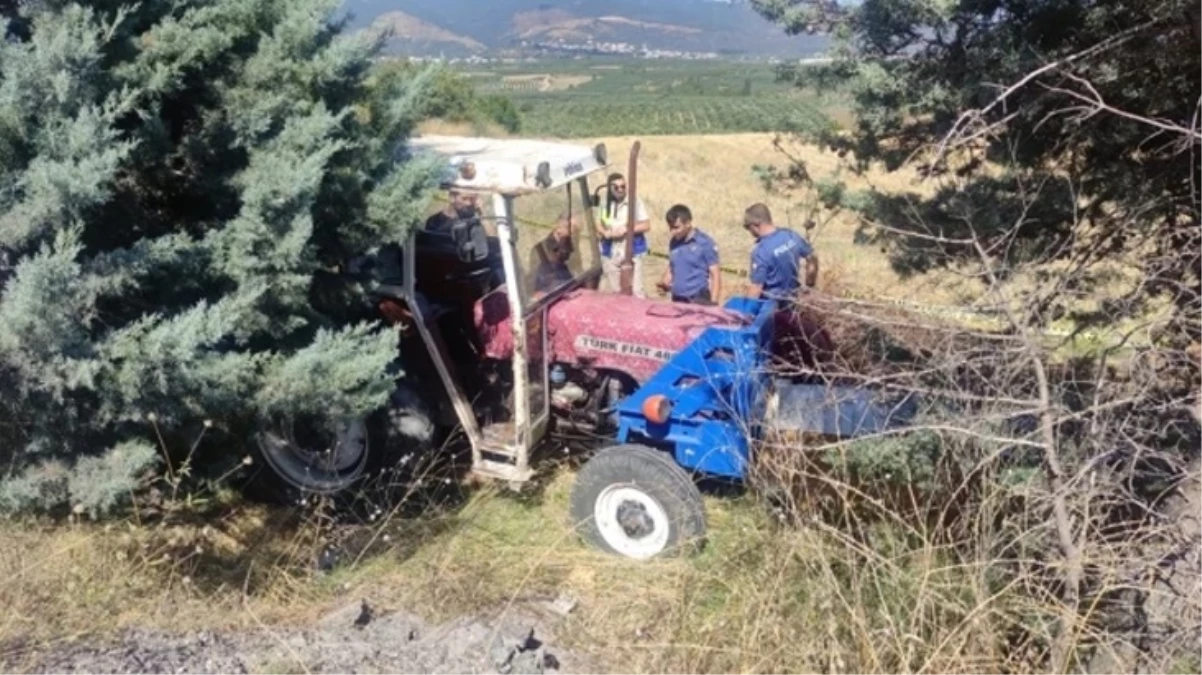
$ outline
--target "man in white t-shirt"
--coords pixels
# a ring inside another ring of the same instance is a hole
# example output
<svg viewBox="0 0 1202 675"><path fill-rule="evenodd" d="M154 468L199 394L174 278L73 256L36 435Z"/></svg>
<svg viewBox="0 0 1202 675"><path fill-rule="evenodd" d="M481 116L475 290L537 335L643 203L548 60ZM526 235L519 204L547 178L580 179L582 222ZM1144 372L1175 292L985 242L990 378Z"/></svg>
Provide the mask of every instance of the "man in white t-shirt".
<svg viewBox="0 0 1202 675"><path fill-rule="evenodd" d="M626 181L621 173L613 173L608 178L608 198L602 203L598 227L602 260L603 279L606 283L607 291L620 292L620 266L624 258L629 203L627 197ZM640 197L635 200L635 221L633 244L633 259L634 265L632 283L634 296L645 297L643 278L643 264L648 248L646 233L650 228L650 220L645 206Z"/></svg>

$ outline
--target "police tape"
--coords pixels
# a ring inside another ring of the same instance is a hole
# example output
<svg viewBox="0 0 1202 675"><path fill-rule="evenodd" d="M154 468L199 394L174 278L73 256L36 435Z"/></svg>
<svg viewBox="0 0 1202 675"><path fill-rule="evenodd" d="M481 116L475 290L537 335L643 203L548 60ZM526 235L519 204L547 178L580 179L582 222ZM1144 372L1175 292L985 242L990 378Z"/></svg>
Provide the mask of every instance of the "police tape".
<svg viewBox="0 0 1202 675"><path fill-rule="evenodd" d="M917 302L883 295L872 296L844 288L838 297L842 299L858 301L867 304L893 306L917 313L938 318L991 322L1003 329L1010 323L1003 319L1004 313L1001 309L982 309ZM1098 341L1103 338L1094 330L1072 330L1048 327L1036 331L1042 336ZM513 217L517 223L549 230L553 229L555 225L518 216ZM720 265L719 270L743 279L749 275L749 269ZM658 259L669 260L668 254L648 249L647 254ZM449 203L447 199L436 197L440 202Z"/></svg>

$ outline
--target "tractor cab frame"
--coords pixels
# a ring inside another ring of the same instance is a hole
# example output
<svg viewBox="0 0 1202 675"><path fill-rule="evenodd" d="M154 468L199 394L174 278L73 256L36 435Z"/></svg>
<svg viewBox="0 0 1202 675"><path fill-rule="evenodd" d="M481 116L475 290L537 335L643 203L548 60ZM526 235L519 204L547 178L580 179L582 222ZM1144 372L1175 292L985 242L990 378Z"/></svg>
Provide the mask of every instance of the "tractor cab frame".
<svg viewBox="0 0 1202 675"><path fill-rule="evenodd" d="M500 283L486 293L481 306L508 312L513 354L503 378L512 390L510 411L498 421L478 414L468 396L448 345L433 327L431 312L413 312L413 323L430 356L460 426L472 448L473 473L518 484L531 478L530 455L547 435L551 419L547 327L547 311L562 296L580 287L596 288L602 275L588 178L608 167L606 147L601 143L593 147L561 143L440 136L425 136L411 139L408 150L416 156L432 154L445 168L439 184L442 190L488 199L479 224L488 232L488 253L477 252ZM521 235L518 215L524 201L560 192L565 196L555 213L542 209L543 220L566 216L574 248L580 252L570 278L554 278L549 286L531 282L538 258L529 255L530 264L524 266L519 247L538 246L542 240ZM429 254L431 240L439 236L421 228L411 233L403 251L403 285L399 294L409 307L428 307L430 293L443 279L423 274L423 268L439 268Z"/></svg>

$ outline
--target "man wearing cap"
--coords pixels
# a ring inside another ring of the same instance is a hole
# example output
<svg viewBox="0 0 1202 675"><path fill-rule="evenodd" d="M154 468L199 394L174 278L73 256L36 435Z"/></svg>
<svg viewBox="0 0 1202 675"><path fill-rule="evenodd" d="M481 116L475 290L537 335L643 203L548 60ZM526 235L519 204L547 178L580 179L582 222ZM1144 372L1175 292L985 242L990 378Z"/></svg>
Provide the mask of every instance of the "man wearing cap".
<svg viewBox="0 0 1202 675"><path fill-rule="evenodd" d="M597 227L600 240L603 273L610 290L615 292L620 290L620 269L624 257L629 203L625 178L619 173L613 173L608 178L608 196L605 203L601 205L601 212ZM643 278L643 262L648 249L646 234L650 228L650 222L644 203L637 198L634 205L635 213L634 235L632 245L634 267L632 278L633 293L637 297L645 297Z"/></svg>
<svg viewBox="0 0 1202 675"><path fill-rule="evenodd" d="M774 224L768 207L760 202L747 208L744 215L744 228L757 239L751 257L747 295L756 298L792 299L803 286L803 281L800 276L803 258L805 275L803 287L813 287L817 280L819 266L817 257L808 241L791 229L778 227Z"/></svg>
<svg viewBox="0 0 1202 675"><path fill-rule="evenodd" d="M720 278L719 257L716 244L710 236L693 226L691 212L686 205L678 204L670 208L665 216L671 235L669 250L669 265L658 285L662 293L670 291L673 302L713 305L720 294Z"/></svg>

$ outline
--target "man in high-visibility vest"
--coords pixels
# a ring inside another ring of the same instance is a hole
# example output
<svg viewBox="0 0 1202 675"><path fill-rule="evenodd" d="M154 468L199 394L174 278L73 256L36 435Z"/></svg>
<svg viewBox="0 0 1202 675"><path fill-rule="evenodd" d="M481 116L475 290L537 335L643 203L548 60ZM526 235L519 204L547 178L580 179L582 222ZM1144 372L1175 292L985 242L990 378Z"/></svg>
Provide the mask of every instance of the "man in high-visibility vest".
<svg viewBox="0 0 1202 675"><path fill-rule="evenodd" d="M609 291L620 292L620 266L624 258L629 203L627 199L626 181L621 173L613 173L608 178L608 198L601 204L598 225L604 279ZM645 297L643 278L643 264L648 248L646 233L650 228L650 221L644 204L640 197L635 199L635 220L633 244L633 272L632 283L634 296Z"/></svg>

